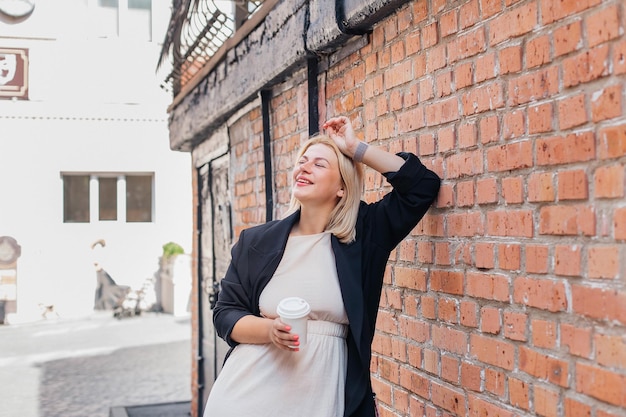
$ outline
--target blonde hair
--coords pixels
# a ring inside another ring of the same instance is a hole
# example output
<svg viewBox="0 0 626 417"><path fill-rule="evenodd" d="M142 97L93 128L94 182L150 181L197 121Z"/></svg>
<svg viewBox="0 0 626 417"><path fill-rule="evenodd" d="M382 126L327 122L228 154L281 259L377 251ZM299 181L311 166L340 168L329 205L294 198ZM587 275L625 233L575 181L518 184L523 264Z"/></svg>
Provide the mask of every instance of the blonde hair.
<svg viewBox="0 0 626 417"><path fill-rule="evenodd" d="M297 155L296 161L300 159L310 146L317 144L322 144L327 146L333 150L337 157L339 170L344 193L332 211L326 229L334 235L343 243L349 243L354 241L356 237L356 231L355 227L363 188L363 165L354 161L342 153L335 143L329 136L320 134L312 137L305 142L301 147ZM287 211L286 216L293 213L301 208L301 204L292 194L289 208Z"/></svg>

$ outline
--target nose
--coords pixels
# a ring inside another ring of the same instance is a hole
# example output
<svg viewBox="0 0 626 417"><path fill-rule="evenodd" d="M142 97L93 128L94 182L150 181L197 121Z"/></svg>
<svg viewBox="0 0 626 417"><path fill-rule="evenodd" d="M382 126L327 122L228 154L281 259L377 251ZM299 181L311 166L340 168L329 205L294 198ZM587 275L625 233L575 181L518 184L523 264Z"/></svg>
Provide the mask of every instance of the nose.
<svg viewBox="0 0 626 417"><path fill-rule="evenodd" d="M307 161L305 162L300 164L299 167L299 171L304 172L309 172L311 167L312 161Z"/></svg>

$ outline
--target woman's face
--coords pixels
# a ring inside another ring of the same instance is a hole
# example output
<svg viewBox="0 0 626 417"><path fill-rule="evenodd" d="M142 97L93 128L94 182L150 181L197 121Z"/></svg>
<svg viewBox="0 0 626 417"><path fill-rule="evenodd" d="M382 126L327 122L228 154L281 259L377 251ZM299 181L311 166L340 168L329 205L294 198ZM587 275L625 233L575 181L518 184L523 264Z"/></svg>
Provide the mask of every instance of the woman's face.
<svg viewBox="0 0 626 417"><path fill-rule="evenodd" d="M338 160L336 155L332 148L323 144L318 143L310 146L304 153L296 163L293 172L293 194L300 202L303 205L311 204L316 205L327 205L330 207L334 207L342 196L344 192L338 165Z"/></svg>

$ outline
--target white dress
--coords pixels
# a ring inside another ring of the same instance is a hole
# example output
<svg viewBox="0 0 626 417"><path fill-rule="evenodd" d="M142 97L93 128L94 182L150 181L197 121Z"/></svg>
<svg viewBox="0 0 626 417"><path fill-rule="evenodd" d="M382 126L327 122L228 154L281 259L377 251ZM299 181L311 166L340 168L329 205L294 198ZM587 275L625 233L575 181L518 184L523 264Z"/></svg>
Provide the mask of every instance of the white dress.
<svg viewBox="0 0 626 417"><path fill-rule="evenodd" d="M261 294L259 304L261 313L267 318L276 318L276 306L282 298L295 296L306 299L311 307L308 324L307 344L297 352L281 350L270 344L259 345L241 344L235 347L220 373L210 393L203 417L342 417L344 409L344 391L347 357L346 339L348 321L343 305L329 232L319 234L289 237L284 255L274 275Z"/></svg>

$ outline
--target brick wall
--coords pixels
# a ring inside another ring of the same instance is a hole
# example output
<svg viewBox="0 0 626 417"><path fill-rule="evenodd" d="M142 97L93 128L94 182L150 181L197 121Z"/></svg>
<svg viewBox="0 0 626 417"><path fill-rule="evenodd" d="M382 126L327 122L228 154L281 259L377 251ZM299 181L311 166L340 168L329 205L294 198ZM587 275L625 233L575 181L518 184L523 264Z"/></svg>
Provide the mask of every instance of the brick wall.
<svg viewBox="0 0 626 417"><path fill-rule="evenodd" d="M380 402L382 416L510 416L524 414L565 417L614 417L626 414L626 212L625 193L626 133L624 86L626 67L626 6L623 0L510 0L418 1L410 2L374 27L367 45L330 66L319 77L321 99L320 114L350 116L363 140L393 151L412 151L444 179L438 200L423 220L392 254L385 276L372 363L373 384ZM275 216L279 218L289 200L290 171L297 146L308 136L306 76L301 69L271 91L271 123ZM234 219L236 231L264 220L264 202L258 199L263 186L260 108L254 108L249 115L255 134L253 138L231 138L234 170ZM367 170L365 200L375 200L388 189L380 174Z"/></svg>

